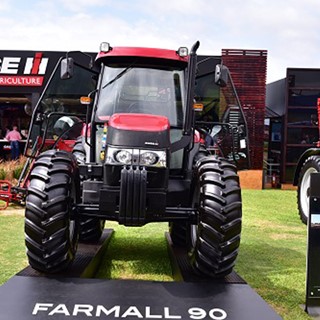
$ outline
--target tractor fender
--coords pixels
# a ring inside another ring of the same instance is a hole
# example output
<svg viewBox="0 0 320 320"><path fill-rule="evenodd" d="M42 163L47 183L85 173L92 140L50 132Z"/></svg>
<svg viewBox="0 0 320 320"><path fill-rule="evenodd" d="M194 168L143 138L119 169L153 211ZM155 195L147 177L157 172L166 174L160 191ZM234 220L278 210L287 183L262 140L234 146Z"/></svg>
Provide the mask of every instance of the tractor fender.
<svg viewBox="0 0 320 320"><path fill-rule="evenodd" d="M304 163L306 160L308 158L313 155L320 155L320 148L310 148L306 150L300 157L297 164L294 176L293 185L296 186L298 185L299 175Z"/></svg>

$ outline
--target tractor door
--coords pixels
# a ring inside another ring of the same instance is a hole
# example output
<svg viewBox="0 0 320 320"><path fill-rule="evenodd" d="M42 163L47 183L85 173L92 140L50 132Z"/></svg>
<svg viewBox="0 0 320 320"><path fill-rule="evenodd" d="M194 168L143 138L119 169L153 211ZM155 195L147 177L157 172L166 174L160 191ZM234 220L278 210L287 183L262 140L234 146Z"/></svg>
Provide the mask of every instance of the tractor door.
<svg viewBox="0 0 320 320"><path fill-rule="evenodd" d="M86 117L86 107L80 103L80 97L86 96L95 89L96 85L95 76L96 72L75 62L73 66L73 76L67 79L62 79L60 75L60 63L66 60L60 59L56 66L50 79L37 104L33 112L32 118L29 129L28 144L24 153L28 156L35 157L39 152L47 149L54 148L70 151L72 150L75 140L81 133Z"/></svg>
<svg viewBox="0 0 320 320"><path fill-rule="evenodd" d="M227 159L236 164L238 170L250 168L249 146L247 124L238 96L228 69L224 66L217 64L218 69L223 68L218 71L213 68L212 72L208 72L203 74L199 74L196 81L196 94L198 102L203 103L203 110L196 113L196 128L201 132L206 134L205 141L207 149L213 154L219 155ZM224 74L224 78L222 82L214 78L221 70Z"/></svg>

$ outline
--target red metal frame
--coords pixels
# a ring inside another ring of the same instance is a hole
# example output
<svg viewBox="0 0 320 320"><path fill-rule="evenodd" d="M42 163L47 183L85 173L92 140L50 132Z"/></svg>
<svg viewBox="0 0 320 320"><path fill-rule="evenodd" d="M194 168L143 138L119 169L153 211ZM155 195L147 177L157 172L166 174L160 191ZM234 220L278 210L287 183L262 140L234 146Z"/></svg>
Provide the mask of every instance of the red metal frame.
<svg viewBox="0 0 320 320"><path fill-rule="evenodd" d="M44 143L44 144L43 148L46 149L50 148L56 143L56 146L55 144L55 149L64 150L68 152L71 152L75 143L75 140L68 140L60 139L57 143L56 140L52 139L46 139Z"/></svg>
<svg viewBox="0 0 320 320"><path fill-rule="evenodd" d="M22 197L20 193L12 192L12 187L13 187L10 181L6 180L0 180L0 201L1 199L4 203L4 205L0 205L0 210L3 210L7 208L10 202L15 202L19 203L22 199Z"/></svg>
<svg viewBox="0 0 320 320"><path fill-rule="evenodd" d="M18 184L14 187L11 182L7 180L0 180L0 198L4 203L4 205L0 206L0 210L4 210L8 207L9 203L14 202L20 204L24 201L24 196L23 192L19 192L19 190L25 190L29 183L29 175L33 165L34 160L28 164L27 171L20 173L25 177L20 176ZM42 147L46 149L49 147L51 147L56 143L55 147L57 149L66 151L71 152L75 143L75 140L62 140L62 139L57 142L53 139L47 139ZM39 141L39 146L41 146L41 138ZM40 151L38 149L37 153ZM19 181L23 179L23 181Z"/></svg>

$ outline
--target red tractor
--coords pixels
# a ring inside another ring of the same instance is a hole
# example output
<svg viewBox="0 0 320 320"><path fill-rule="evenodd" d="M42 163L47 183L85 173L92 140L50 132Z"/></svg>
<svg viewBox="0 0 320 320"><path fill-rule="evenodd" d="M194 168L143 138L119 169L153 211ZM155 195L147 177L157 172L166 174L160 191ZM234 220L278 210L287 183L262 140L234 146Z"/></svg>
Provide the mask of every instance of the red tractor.
<svg viewBox="0 0 320 320"><path fill-rule="evenodd" d="M169 231L174 245L186 247L189 251L190 261L196 272L212 277L222 277L232 272L238 253L241 230L242 202L237 168L247 168L249 164L246 122L227 67L213 62L214 71L199 72L202 63L196 53L199 46L197 41L189 54L187 48L172 50L146 48L112 47L107 43L102 44L94 64L80 65L70 53L60 60L33 113L29 136L30 142L27 154L35 158L27 191L25 217L25 239L29 264L36 270L46 273L60 272L72 262L76 253L78 241L95 242L99 240L106 220L116 221L126 226L141 226L153 222L169 222ZM34 145L42 143L42 149L48 139L55 139L56 147L36 155ZM58 148L60 139L77 139L71 153ZM210 101L203 103L202 90L205 86L213 91Z"/></svg>
<svg viewBox="0 0 320 320"><path fill-rule="evenodd" d="M300 157L296 168L295 173L293 185L298 186L297 196L298 200L298 209L300 217L303 223L307 224L308 219L309 215L310 187L310 178L312 173L320 172L320 140L316 142L315 147L307 149ZM318 117L317 121L312 117L311 122L319 127L320 119L320 97L317 100L317 105Z"/></svg>

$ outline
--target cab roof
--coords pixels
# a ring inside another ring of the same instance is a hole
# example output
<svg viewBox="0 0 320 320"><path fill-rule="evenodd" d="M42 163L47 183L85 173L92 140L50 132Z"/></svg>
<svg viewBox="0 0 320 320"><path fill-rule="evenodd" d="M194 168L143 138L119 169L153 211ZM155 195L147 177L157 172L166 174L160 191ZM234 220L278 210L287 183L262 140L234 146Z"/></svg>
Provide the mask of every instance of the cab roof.
<svg viewBox="0 0 320 320"><path fill-rule="evenodd" d="M111 57L140 57L162 59L172 60L188 63L188 56L182 57L177 53L177 51L165 49L150 48L136 47L113 47L110 51L106 52L99 52L96 58L96 62L104 58Z"/></svg>

